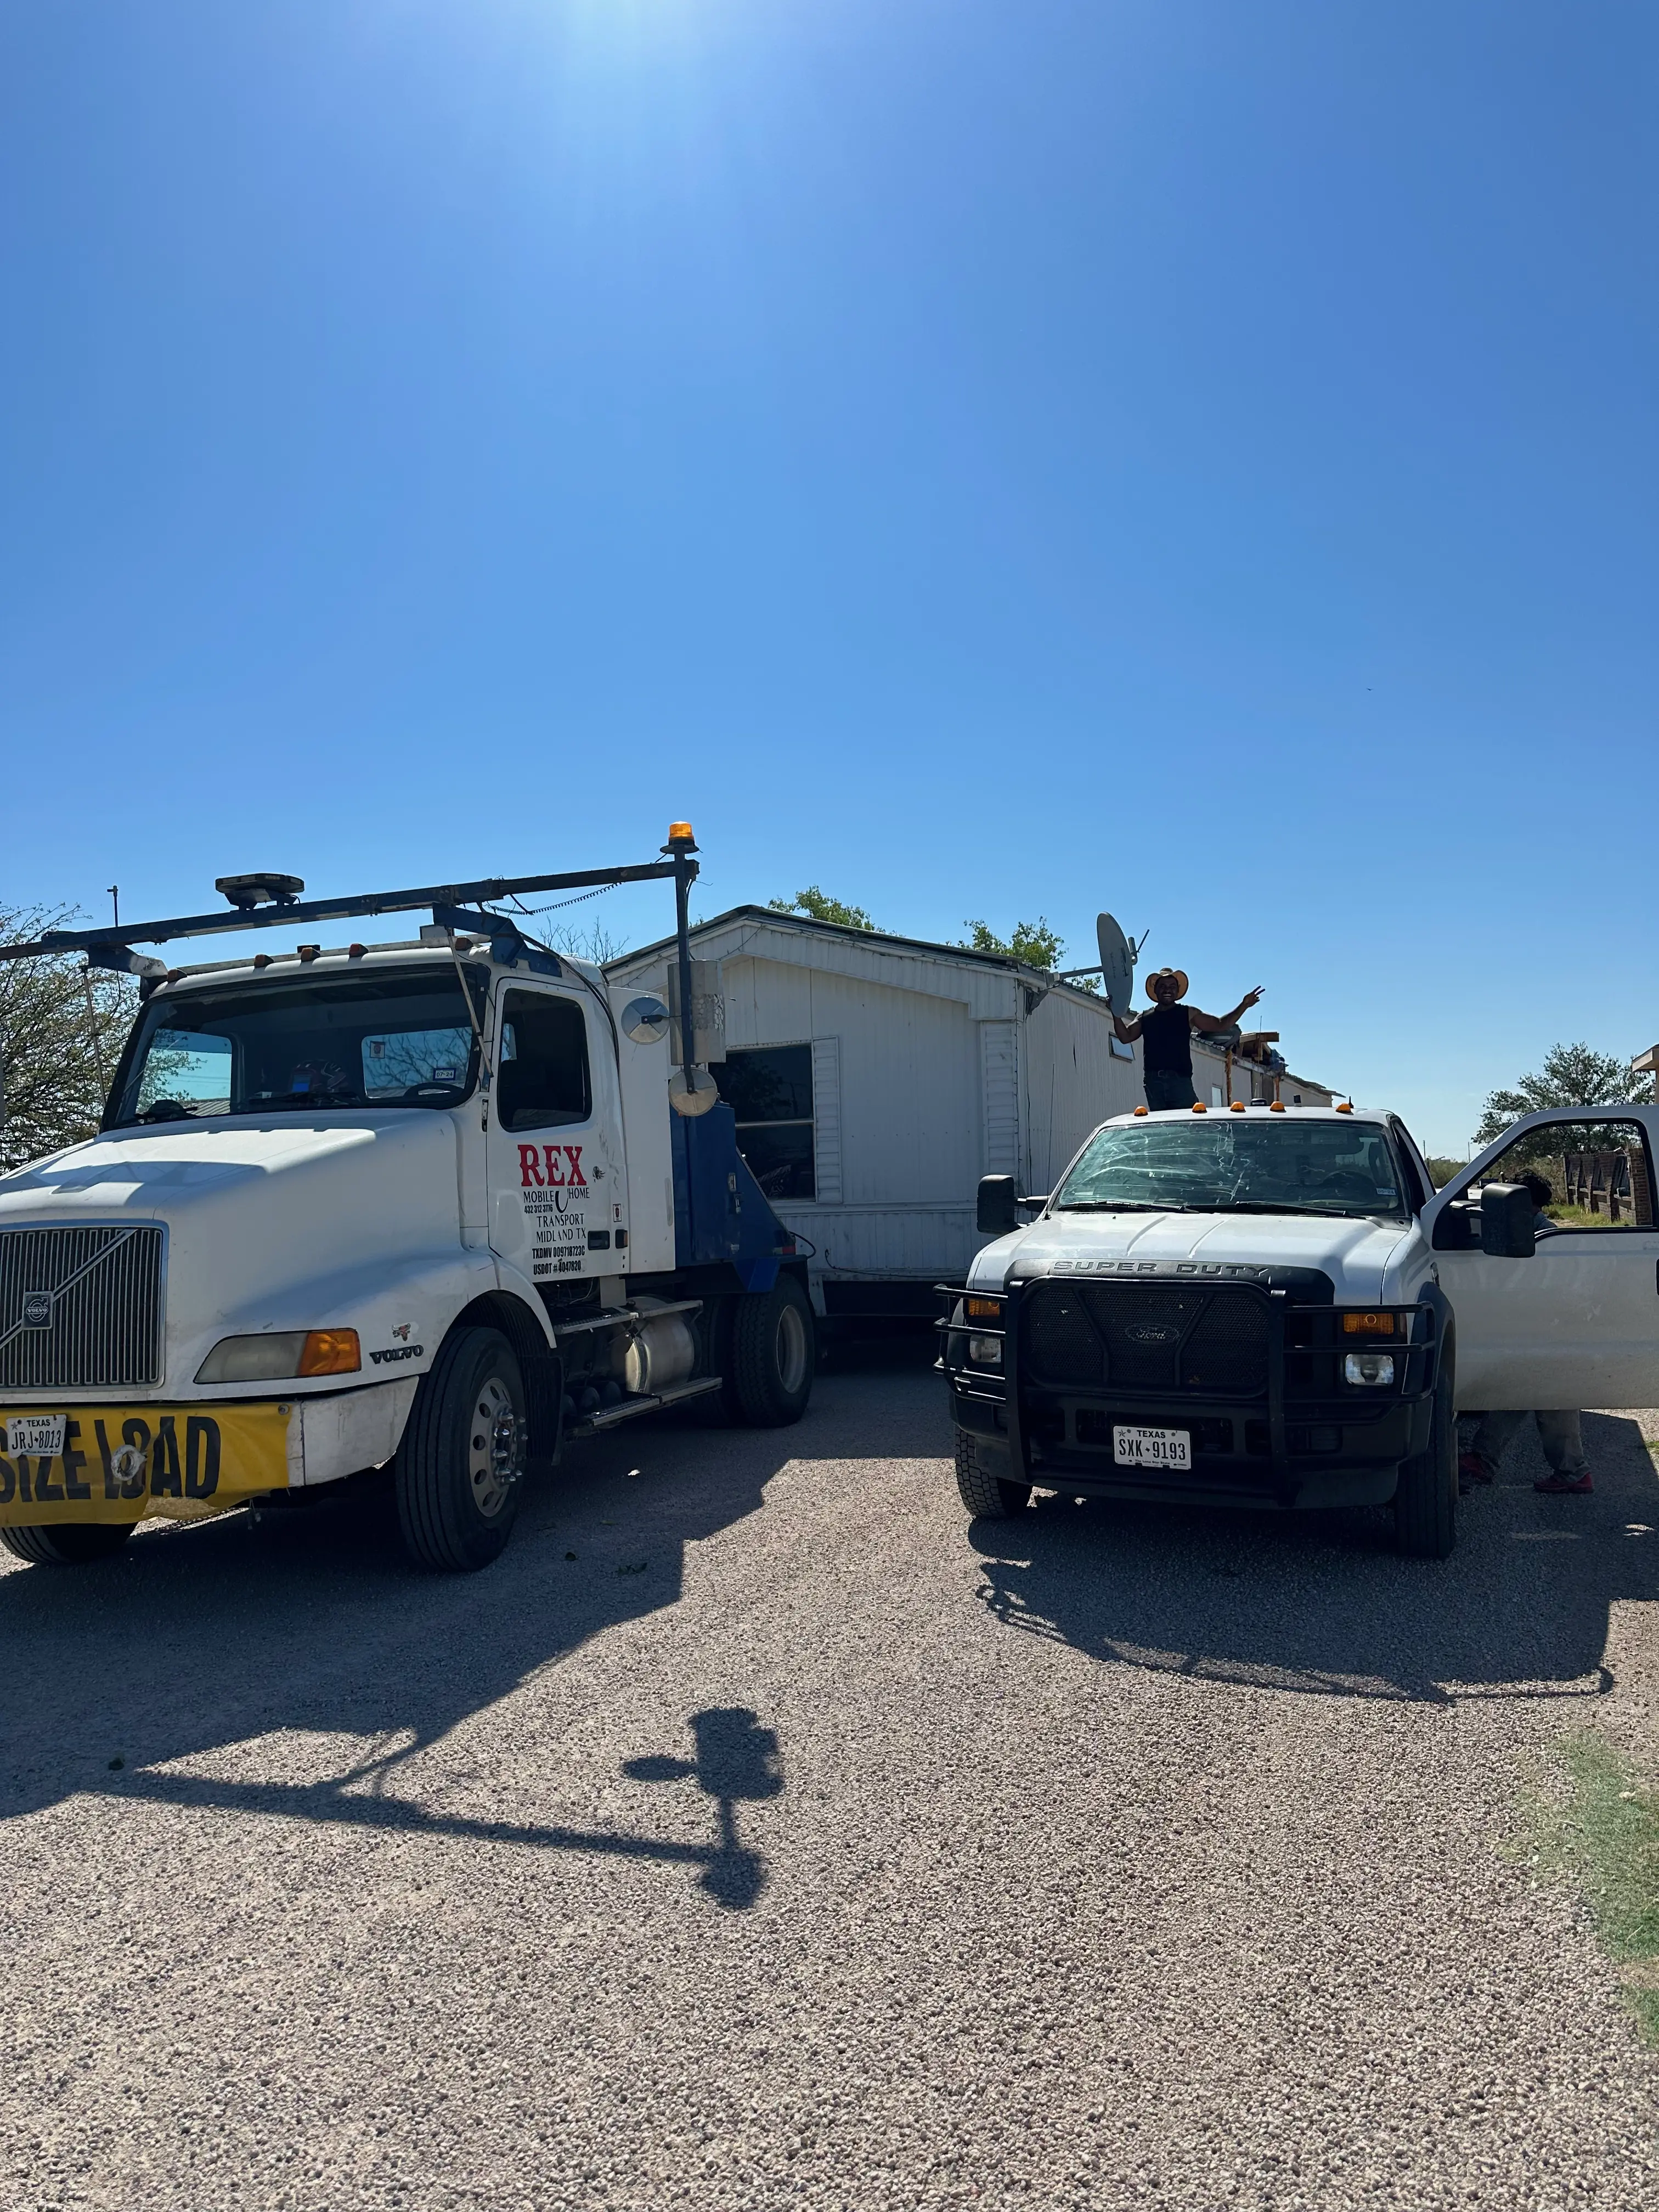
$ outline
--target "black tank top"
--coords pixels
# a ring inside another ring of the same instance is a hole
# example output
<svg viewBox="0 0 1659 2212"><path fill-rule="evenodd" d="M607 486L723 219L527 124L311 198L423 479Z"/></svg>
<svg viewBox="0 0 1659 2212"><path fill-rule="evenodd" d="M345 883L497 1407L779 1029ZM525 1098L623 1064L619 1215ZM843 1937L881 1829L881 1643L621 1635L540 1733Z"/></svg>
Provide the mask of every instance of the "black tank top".
<svg viewBox="0 0 1659 2212"><path fill-rule="evenodd" d="M1191 1077L1192 1070L1189 1010L1183 1002L1171 1006L1155 1006L1143 1012L1140 1018L1145 1073Z"/></svg>

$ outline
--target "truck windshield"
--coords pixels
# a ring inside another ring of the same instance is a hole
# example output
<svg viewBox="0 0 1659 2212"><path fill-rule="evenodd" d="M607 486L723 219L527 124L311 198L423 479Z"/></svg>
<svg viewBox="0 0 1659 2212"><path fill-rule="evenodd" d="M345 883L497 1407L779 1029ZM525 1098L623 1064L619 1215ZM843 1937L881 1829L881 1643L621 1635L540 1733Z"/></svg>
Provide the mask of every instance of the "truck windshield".
<svg viewBox="0 0 1659 2212"><path fill-rule="evenodd" d="M283 981L240 982L154 999L144 1010L126 1054L106 1127L234 1115L365 1107L447 1109L466 1098L477 1078L476 1039L456 973L434 964L420 971L370 971ZM482 1004L485 971L468 968L475 1004Z"/></svg>
<svg viewBox="0 0 1659 2212"><path fill-rule="evenodd" d="M1054 1197L1054 1211L1107 1210L1295 1212L1366 1216L1404 1212L1401 1176L1385 1127L1372 1121L1223 1117L1218 1115L1200 1120L1108 1126L1095 1133Z"/></svg>

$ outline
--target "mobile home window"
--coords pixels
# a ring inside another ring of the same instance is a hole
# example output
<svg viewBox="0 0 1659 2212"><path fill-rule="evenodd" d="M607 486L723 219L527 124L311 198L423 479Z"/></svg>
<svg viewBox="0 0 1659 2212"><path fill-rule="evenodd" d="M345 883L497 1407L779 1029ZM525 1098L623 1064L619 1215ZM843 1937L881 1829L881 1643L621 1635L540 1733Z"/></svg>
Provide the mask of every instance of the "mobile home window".
<svg viewBox="0 0 1659 2212"><path fill-rule="evenodd" d="M815 1199L812 1056L810 1044L735 1050L712 1068L721 1098L734 1109L738 1148L760 1187L770 1200Z"/></svg>

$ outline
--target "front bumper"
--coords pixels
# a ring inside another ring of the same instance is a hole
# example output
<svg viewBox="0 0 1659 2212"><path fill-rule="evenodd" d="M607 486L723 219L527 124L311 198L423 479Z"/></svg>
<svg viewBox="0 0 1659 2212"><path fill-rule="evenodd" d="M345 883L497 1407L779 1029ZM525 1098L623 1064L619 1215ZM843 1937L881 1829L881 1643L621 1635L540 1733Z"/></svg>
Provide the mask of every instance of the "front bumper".
<svg viewBox="0 0 1659 2212"><path fill-rule="evenodd" d="M386 1383L288 1401L67 1404L62 1452L50 1457L0 1453L0 1526L34 1526L93 1522L125 1525L152 1516L185 1520L216 1514L271 1492L323 1485L389 1460L397 1448L419 1380L412 1376ZM8 1439L7 1420L60 1409L32 1404L0 1403L0 1445Z"/></svg>
<svg viewBox="0 0 1659 2212"><path fill-rule="evenodd" d="M1233 1291L1267 1300L1265 1388L1240 1394L1121 1386L1055 1383L1021 1370L1021 1284L1004 1292L1004 1375L968 1361L965 1329L947 1305L940 1368L950 1383L953 1419L981 1441L981 1451L1006 1454L1010 1478L1079 1495L1288 1510L1383 1504L1394 1497L1401 1462L1429 1449L1439 1352L1437 1311L1427 1304L1411 1310L1410 1334L1398 1343L1399 1370L1394 1387L1374 1391L1336 1382L1338 1345L1332 1306L1292 1306L1282 1292ZM1182 1430L1191 1437L1191 1468L1165 1471L1115 1463L1112 1431L1121 1425Z"/></svg>

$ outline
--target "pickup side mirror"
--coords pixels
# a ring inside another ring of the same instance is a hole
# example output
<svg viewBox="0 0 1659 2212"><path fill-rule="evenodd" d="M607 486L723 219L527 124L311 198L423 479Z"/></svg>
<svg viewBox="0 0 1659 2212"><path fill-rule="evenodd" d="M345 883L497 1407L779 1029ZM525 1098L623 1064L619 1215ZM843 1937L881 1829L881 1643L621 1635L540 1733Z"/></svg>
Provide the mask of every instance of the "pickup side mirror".
<svg viewBox="0 0 1659 2212"><path fill-rule="evenodd" d="M1480 1207L1480 1241L1482 1252L1490 1256L1523 1258L1534 1256L1536 1249L1535 1200L1524 1185L1489 1183L1483 1186Z"/></svg>
<svg viewBox="0 0 1659 2212"><path fill-rule="evenodd" d="M1017 1178L1008 1174L992 1174L981 1177L977 1187L976 1224L979 1234L997 1237L1008 1233L1018 1227Z"/></svg>

